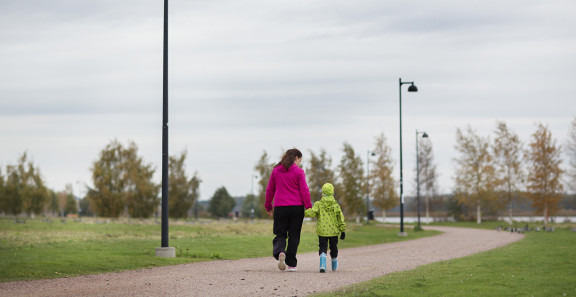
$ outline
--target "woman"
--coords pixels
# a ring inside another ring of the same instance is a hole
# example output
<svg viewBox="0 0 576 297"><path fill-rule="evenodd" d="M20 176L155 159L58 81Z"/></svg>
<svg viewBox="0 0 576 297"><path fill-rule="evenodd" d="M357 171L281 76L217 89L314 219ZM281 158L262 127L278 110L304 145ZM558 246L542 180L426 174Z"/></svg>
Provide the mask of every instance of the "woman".
<svg viewBox="0 0 576 297"><path fill-rule="evenodd" d="M273 231L275 237L273 241L273 257L279 261L278 266L279 270L296 271L297 261L296 257L305 210L312 207L310 196L309 188L306 182L305 174L303 169L299 167L302 159L302 153L296 148L286 151L280 162L275 166L271 174L266 191L266 196L265 207L267 212L272 215L274 220Z"/></svg>

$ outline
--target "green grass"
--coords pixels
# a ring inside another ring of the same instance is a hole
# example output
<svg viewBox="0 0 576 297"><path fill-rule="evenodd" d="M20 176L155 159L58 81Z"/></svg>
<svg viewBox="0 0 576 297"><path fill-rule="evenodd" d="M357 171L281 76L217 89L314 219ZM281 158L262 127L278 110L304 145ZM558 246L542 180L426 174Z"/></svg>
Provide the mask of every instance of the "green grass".
<svg viewBox="0 0 576 297"><path fill-rule="evenodd" d="M462 258L425 265L413 270L391 274L369 281L353 285L335 293L314 295L315 296L576 296L576 232L572 231L573 225L557 225L555 232L529 232L524 239L507 246ZM506 223L487 223L479 226L489 229ZM443 224L450 226L480 227L465 224Z"/></svg>
<svg viewBox="0 0 576 297"><path fill-rule="evenodd" d="M88 274L154 267L220 259L234 259L271 256L272 238L272 221L240 222L207 222L191 224L182 221L170 223L169 234L169 245L176 248L176 258L160 258L155 256L155 248L160 246L160 226L152 221L142 221L136 220L104 223L86 219L81 222L55 220L51 222L44 222L40 219L28 219L25 224L15 224L13 219L0 218L0 282L74 276ZM436 231L410 232L408 238L397 237L398 228L385 226L378 224L358 225L349 222L346 240L340 242L339 247L344 248L406 240L438 234ZM299 252L317 251L317 239L314 222L306 222L303 227Z"/></svg>

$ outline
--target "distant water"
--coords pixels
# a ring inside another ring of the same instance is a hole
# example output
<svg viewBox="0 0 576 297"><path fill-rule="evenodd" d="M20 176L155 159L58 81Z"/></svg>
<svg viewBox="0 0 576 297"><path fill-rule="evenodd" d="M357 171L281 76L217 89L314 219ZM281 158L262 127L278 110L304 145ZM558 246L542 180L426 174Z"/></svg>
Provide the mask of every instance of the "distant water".
<svg viewBox="0 0 576 297"><path fill-rule="evenodd" d="M513 216L513 220L519 222L544 222L544 216ZM550 221L555 223L572 222L576 222L576 216L553 216L549 217ZM428 223L445 221L452 222L455 220L451 217L438 217L436 218L430 217L428 221L425 216L420 218L421 223ZM400 223L400 217L386 217L385 221L382 220L382 217L375 217L376 221L380 222L389 223ZM404 217L404 223L417 223L418 219L417 217ZM500 221L504 221L509 222L509 216L502 216L498 218Z"/></svg>

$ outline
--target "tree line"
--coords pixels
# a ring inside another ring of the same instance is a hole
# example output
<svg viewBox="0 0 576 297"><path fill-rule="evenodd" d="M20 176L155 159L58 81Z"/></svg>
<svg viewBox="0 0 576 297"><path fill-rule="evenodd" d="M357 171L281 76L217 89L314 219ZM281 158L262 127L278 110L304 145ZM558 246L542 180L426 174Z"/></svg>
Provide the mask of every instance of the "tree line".
<svg viewBox="0 0 576 297"><path fill-rule="evenodd" d="M526 147L515 132L511 131L504 122L498 122L494 132L495 136L494 141L490 141L490 137L478 135L475 130L469 127L464 131L458 129L455 147L460 156L454 159L456 164L454 193L459 203L475 208L477 222L481 223L483 209L508 209L508 214L512 219L512 205L514 201L529 199L537 213L545 217L545 222L549 222L549 217L557 214L564 191L563 180L564 171L561 167L562 161L561 154L562 146L557 144L547 126L539 122ZM574 119L566 149L571 158L571 162L568 172L568 184L574 187L576 180L576 119Z"/></svg>
<svg viewBox="0 0 576 297"><path fill-rule="evenodd" d="M452 199L444 206L449 209L474 209L476 221L481 222L483 213L508 209L508 214L512 217L512 203L516 201L528 199L539 213L547 218L557 213L564 188L562 178L566 177L572 190L576 192L576 117L572 123L568 142L565 147L570 159L568 173L561 169L561 146L556 143L547 127L539 123L527 146L518 137L504 122L498 122L494 134L494 142L487 136L478 135L469 125L465 130L457 129L455 146L458 156L454 159L455 169L453 178L455 182ZM152 180L156 169L138 156L138 148L134 142L124 145L114 139L100 153L98 158L91 166L93 187L87 187L87 195L77 205L71 185L67 185L65 191L57 192L47 189L41 177L39 168L33 164L25 152L15 164L6 165L4 172L0 167L0 212L16 216L23 214L30 216L43 214L62 215L73 213L116 218L122 216L138 218L148 218L158 213L160 185ZM320 189L325 182L332 182L335 187L335 198L340 202L347 217L359 219L367 214L366 197L370 198L368 203L382 212L382 216L386 216L386 212L399 205L398 182L394 177L394 161L386 136L382 133L375 137L373 149L366 152L366 164L362 155L356 152L350 143L344 142L341 149L343 154L338 163L333 166L333 160L323 148L319 152L309 151L305 155L304 167L313 202L321 198ZM185 169L187 151L169 158L169 215L174 218L188 218L192 212L198 213L198 200L201 180L197 172L191 175ZM428 215L430 202L439 196L437 182L438 171L434 159L432 141L422 137L417 153L419 164L413 169L419 177L420 191L425 201L425 210ZM258 173L257 193L247 195L242 205L242 215L248 217L265 217L264 202L268 180L276 161L271 161L267 152L263 152L253 169ZM224 186L215 191L207 209L214 217L226 217L236 204Z"/></svg>

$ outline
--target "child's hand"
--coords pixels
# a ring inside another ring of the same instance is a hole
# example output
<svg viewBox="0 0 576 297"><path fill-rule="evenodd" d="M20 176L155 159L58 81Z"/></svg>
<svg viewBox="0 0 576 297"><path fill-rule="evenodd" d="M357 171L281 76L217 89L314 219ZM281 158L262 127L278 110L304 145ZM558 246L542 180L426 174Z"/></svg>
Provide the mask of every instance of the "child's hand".
<svg viewBox="0 0 576 297"><path fill-rule="evenodd" d="M345 239L345 232L341 232L340 239L343 240Z"/></svg>

